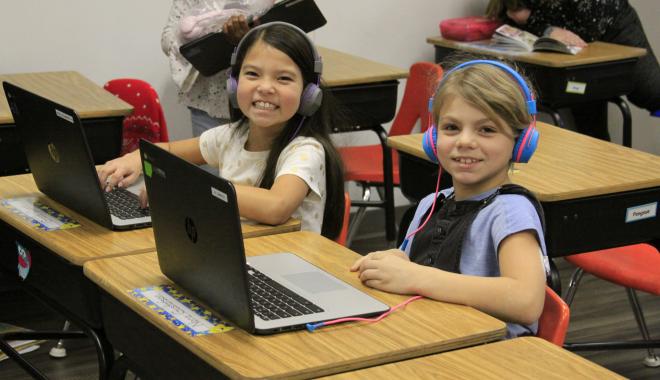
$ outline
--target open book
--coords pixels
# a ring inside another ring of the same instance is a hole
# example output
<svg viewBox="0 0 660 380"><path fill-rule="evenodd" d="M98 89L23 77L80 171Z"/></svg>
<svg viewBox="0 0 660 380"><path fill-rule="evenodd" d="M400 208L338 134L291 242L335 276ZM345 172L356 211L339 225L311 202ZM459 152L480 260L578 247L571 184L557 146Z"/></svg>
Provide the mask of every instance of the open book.
<svg viewBox="0 0 660 380"><path fill-rule="evenodd" d="M558 40L548 37L540 37L512 26L505 24L498 27L492 37L492 45L514 51L550 51L568 54L576 54L583 49L580 47L566 44Z"/></svg>
<svg viewBox="0 0 660 380"><path fill-rule="evenodd" d="M41 340L11 340L7 342L15 349L15 350L21 354L27 353L35 350L39 348L39 344L45 341ZM30 330L17 326L5 323L0 322L0 333L21 332ZM0 362L7 359L9 357L1 351L0 354Z"/></svg>

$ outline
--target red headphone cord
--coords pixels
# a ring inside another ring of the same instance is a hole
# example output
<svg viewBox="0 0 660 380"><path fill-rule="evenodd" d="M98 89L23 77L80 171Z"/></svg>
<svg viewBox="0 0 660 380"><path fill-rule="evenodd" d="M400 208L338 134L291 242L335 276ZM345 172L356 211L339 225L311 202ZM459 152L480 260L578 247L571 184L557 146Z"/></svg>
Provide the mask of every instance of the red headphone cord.
<svg viewBox="0 0 660 380"><path fill-rule="evenodd" d="M309 332L313 332L318 328L339 323L351 321L374 322L378 322L389 315L396 310L416 300L423 298L424 297L417 295L419 296L414 296L395 306L391 308L377 317L373 318L365 318L357 317L343 318L327 321L316 323L310 323L306 324L306 327Z"/></svg>

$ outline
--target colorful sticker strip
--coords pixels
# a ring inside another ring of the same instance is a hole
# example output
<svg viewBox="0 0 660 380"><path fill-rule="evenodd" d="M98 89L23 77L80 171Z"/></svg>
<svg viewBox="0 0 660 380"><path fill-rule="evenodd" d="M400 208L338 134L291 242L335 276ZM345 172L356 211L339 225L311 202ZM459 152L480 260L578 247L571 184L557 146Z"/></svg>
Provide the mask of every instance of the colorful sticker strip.
<svg viewBox="0 0 660 380"><path fill-rule="evenodd" d="M80 225L77 221L38 201L37 197L31 196L29 197L21 197L2 199L1 204L9 209L15 214L19 216L38 229L45 231L54 231L79 227Z"/></svg>
<svg viewBox="0 0 660 380"><path fill-rule="evenodd" d="M128 292L170 322L179 329L193 337L198 336L231 331L233 328L230 324L213 316L211 312L207 310L183 294L175 288L169 285L162 285L133 289Z"/></svg>

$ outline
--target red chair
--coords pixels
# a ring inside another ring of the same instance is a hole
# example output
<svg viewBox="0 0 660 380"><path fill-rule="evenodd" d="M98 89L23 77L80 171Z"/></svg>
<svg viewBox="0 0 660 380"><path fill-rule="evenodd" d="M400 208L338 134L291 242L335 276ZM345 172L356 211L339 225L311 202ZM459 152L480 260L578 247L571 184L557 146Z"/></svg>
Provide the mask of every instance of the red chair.
<svg viewBox="0 0 660 380"><path fill-rule="evenodd" d="M570 310L568 306L551 288L546 286L544 307L538 322L538 327L537 336L557 345L561 347L564 343L565 337L568 329L570 318Z"/></svg>
<svg viewBox="0 0 660 380"><path fill-rule="evenodd" d="M345 204L342 226L339 236L334 241L344 246L346 246L347 237L348 233L348 229L350 216L351 200L348 192L344 193L345 200L344 206Z"/></svg>
<svg viewBox="0 0 660 380"><path fill-rule="evenodd" d="M578 285L584 273L589 273L599 278L625 287L643 339L642 341L590 343L566 343L565 348L573 350L589 350L639 348L647 348L648 354L644 361L645 366L656 367L660 366L660 360L652 348L660 348L660 340L651 340L641 308L635 290L639 290L656 295L660 295L660 252L650 244L636 244L627 246L614 248L567 256L566 260L578 267L571 277L565 297L566 303L570 305L574 297Z"/></svg>
<svg viewBox="0 0 660 380"><path fill-rule="evenodd" d="M157 92L146 82L138 79L124 78L122 79L115 79L110 81L104 85L105 89L117 96L134 107L133 113L124 118L123 125L122 147L120 156L137 149L139 145L139 140L143 138L152 142L165 142L169 141L166 123L164 115Z"/></svg>
<svg viewBox="0 0 660 380"><path fill-rule="evenodd" d="M428 127L428 102L435 90L437 83L442 78L442 69L439 65L428 62L420 62L412 65L409 71L409 75L400 107L389 132L389 136L410 134L418 119L421 123L421 130L425 131ZM362 188L362 200L352 201L352 205L360 207L352 222L348 233L347 244L351 242L364 215L366 208L373 205L369 203L370 195L370 188L373 186L378 188L381 199L385 200L383 195L384 177L382 162L383 162L383 153L381 145L376 145L339 147L339 151L345 167L345 181L356 181ZM400 185L398 158L396 151L392 149L393 184L396 186Z"/></svg>

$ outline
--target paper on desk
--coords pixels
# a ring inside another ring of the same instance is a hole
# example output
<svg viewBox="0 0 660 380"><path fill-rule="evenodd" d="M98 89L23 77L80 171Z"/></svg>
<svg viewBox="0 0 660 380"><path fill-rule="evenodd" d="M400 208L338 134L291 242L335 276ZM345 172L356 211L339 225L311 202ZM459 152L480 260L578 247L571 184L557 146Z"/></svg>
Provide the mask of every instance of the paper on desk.
<svg viewBox="0 0 660 380"><path fill-rule="evenodd" d="M52 231L79 227L80 225L77 221L38 201L36 196L28 196L26 197L19 197L3 199L1 204L9 209L15 214L21 217L37 228L46 231Z"/></svg>
<svg viewBox="0 0 660 380"><path fill-rule="evenodd" d="M213 316L211 312L199 305L191 299L181 293L174 287L167 285L153 286L133 289L128 292L145 304L175 326L191 336L205 335L229 331L233 329L229 324Z"/></svg>

